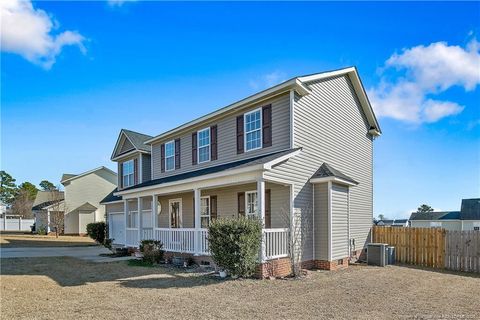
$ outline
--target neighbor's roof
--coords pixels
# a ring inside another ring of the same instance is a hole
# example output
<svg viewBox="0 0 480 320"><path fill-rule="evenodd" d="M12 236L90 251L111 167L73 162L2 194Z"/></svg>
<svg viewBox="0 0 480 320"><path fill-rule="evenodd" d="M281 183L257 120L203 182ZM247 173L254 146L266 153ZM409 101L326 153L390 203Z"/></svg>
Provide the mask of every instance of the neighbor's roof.
<svg viewBox="0 0 480 320"><path fill-rule="evenodd" d="M116 176L117 175L115 172L104 166L102 166L97 168L96 168L77 175L71 174L66 174L62 175L62 179L61 182L62 184L69 181L74 180L79 178L90 174L101 170L104 170ZM63 178L66 176L66 179Z"/></svg>
<svg viewBox="0 0 480 320"><path fill-rule="evenodd" d="M410 217L410 220L456 220L460 219L460 211L442 211L440 212L426 212L428 213L413 212Z"/></svg>
<svg viewBox="0 0 480 320"><path fill-rule="evenodd" d="M86 202L81 205L73 210L72 211L80 210L87 211L94 211L98 208L97 207L88 202Z"/></svg>
<svg viewBox="0 0 480 320"><path fill-rule="evenodd" d="M291 79L238 101L234 103L191 121L165 132L145 141L146 144L150 144L158 140L177 133L183 130L219 115L221 115L241 107L259 102L290 90L294 90L301 95L306 95L311 92L307 85L309 82L321 80L344 75L348 76L352 83L354 89L371 128L376 134L380 135L381 131L380 127L357 71L356 67L348 67L346 68L291 78Z"/></svg>
<svg viewBox="0 0 480 320"><path fill-rule="evenodd" d="M39 190L36 195L35 199L32 205L35 206L50 201L52 201L52 199L63 199L64 197L64 193L65 192L56 190L52 191L49 191ZM58 193L58 195L54 195L53 193Z"/></svg>
<svg viewBox="0 0 480 320"><path fill-rule="evenodd" d="M235 169L239 169L257 165L263 165L276 160L281 161L288 159L288 157L294 155L302 149L300 148L295 148L263 155L251 158L228 163L188 172L166 177L152 180L130 187L124 189L118 192L133 190L151 186L161 186L162 184L176 182L183 180L221 172Z"/></svg>
<svg viewBox="0 0 480 320"><path fill-rule="evenodd" d="M313 178L318 178L335 177L351 182L355 184L359 184L355 180L341 172L341 171L337 170L330 165L326 163L323 163L317 171L312 177Z"/></svg>
<svg viewBox="0 0 480 320"><path fill-rule="evenodd" d="M123 200L121 196L115 196L114 193L116 193L118 190L116 187L113 191L108 194L105 198L100 201L100 204L104 204L114 202Z"/></svg>
<svg viewBox="0 0 480 320"><path fill-rule="evenodd" d="M64 200L62 199L57 199L59 200L48 201L41 203L32 207L32 211L42 210L43 209L56 203L61 202Z"/></svg>
<svg viewBox="0 0 480 320"><path fill-rule="evenodd" d="M480 220L480 198L475 198L473 199L462 199L461 210L460 219L465 220Z"/></svg>

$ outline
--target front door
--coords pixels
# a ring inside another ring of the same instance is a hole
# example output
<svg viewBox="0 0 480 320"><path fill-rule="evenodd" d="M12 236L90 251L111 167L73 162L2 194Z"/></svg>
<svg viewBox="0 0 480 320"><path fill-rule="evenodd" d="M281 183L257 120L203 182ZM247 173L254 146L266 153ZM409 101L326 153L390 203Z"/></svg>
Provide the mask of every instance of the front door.
<svg viewBox="0 0 480 320"><path fill-rule="evenodd" d="M181 228L182 226L182 203L181 199L172 199L170 200L169 201L169 213L170 227L173 228Z"/></svg>

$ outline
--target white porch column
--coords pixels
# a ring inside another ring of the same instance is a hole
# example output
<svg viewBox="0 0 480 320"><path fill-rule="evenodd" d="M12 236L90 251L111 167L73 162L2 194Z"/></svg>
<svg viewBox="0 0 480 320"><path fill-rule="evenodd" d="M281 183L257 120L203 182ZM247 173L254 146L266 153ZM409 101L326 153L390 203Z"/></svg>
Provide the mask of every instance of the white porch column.
<svg viewBox="0 0 480 320"><path fill-rule="evenodd" d="M195 255L199 255L201 250L201 224L200 213L201 207L200 203L201 193L200 189L196 188L198 189L194 189L194 212L195 218L194 216L195 226Z"/></svg>
<svg viewBox="0 0 480 320"><path fill-rule="evenodd" d="M137 200L137 218L138 236L138 243L137 245L139 246L141 239L141 234L142 230L141 225L142 218L141 217L141 212L142 208L141 203L142 198L138 197Z"/></svg>
<svg viewBox="0 0 480 320"><path fill-rule="evenodd" d="M261 179L257 181L257 208L259 216L262 226L262 233L261 250L260 254L261 262L263 262L267 259L265 258L266 254L266 250L264 238L264 234L263 230L265 226L265 180Z"/></svg>
<svg viewBox="0 0 480 320"><path fill-rule="evenodd" d="M125 237L124 242L126 248L128 244L127 241L127 237L128 219L128 202L127 200L123 200L124 204L124 218L125 222L124 239Z"/></svg>
<svg viewBox="0 0 480 320"><path fill-rule="evenodd" d="M51 211L47 210L47 235L50 231L50 222L51 224L50 212Z"/></svg>
<svg viewBox="0 0 480 320"><path fill-rule="evenodd" d="M156 227L156 222L157 208L158 210L156 203L156 196L154 193L152 196L152 205L151 210L152 216L151 214L152 224L151 223L152 227L154 230L157 226ZM155 238L155 235L154 236Z"/></svg>

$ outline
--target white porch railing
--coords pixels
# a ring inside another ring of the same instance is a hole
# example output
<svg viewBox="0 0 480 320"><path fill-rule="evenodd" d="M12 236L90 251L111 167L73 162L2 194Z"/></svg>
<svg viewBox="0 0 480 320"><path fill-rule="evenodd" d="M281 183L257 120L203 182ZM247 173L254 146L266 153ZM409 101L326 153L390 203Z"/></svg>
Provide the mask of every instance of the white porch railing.
<svg viewBox="0 0 480 320"><path fill-rule="evenodd" d="M195 236L196 230L192 228L155 228L154 239L160 241L163 245L165 251L185 253L196 253L195 246Z"/></svg>
<svg viewBox="0 0 480 320"><path fill-rule="evenodd" d="M277 228L273 229L263 229L263 240L265 244L265 258L268 260L285 257L289 256L288 255L288 251L289 235L288 228Z"/></svg>
<svg viewBox="0 0 480 320"><path fill-rule="evenodd" d="M161 242L165 251L170 252L188 253L202 255L209 255L208 229L201 229L198 231L193 228L141 228L139 240L139 233L137 228L127 228L126 233L127 237L127 245L132 246L138 246L140 240L157 240ZM265 252L264 257L268 260L280 258L288 256L288 250L289 232L287 228L277 228L273 229L263 229L262 236L264 243ZM196 244L197 240L200 242L197 248Z"/></svg>
<svg viewBox="0 0 480 320"><path fill-rule="evenodd" d="M139 236L138 229L136 228L126 228L126 245L129 246L133 246L135 247L139 245Z"/></svg>

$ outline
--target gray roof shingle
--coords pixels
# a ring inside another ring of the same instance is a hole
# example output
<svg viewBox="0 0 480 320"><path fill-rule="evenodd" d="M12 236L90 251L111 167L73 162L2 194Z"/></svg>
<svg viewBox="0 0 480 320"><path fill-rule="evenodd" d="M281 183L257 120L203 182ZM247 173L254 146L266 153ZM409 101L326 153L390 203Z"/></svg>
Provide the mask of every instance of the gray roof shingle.
<svg viewBox="0 0 480 320"><path fill-rule="evenodd" d="M413 212L410 217L410 220L456 220L460 219L460 211L441 211L437 212L428 212L424 213L420 212Z"/></svg>
<svg viewBox="0 0 480 320"><path fill-rule="evenodd" d="M140 133L125 129L121 129L132 143L136 149L150 152L150 146L143 143L146 141L152 138L152 136Z"/></svg>

